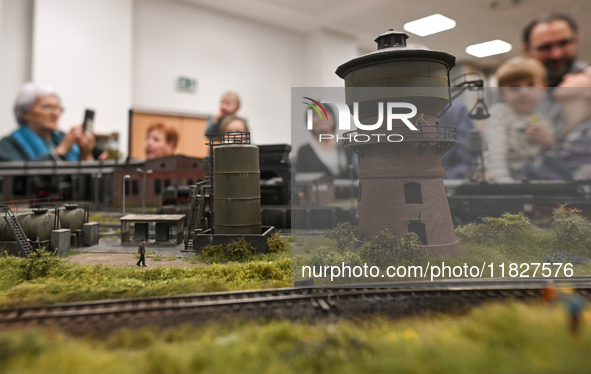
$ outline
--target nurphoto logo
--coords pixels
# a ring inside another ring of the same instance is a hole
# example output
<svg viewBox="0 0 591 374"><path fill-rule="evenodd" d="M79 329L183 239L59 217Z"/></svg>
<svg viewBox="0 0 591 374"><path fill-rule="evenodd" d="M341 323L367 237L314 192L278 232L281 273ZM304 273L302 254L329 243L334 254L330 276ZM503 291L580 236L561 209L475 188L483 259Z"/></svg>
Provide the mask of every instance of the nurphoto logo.
<svg viewBox="0 0 591 374"><path fill-rule="evenodd" d="M326 99L322 99L318 101L308 97L302 97L311 102L304 102L302 103L310 107L307 111L307 130L313 130L313 120L314 110L322 121L328 120L328 115L325 108L322 104L332 104L337 110L338 116L339 130L347 131L351 131L351 117L357 129L367 131L372 131L377 130L384 124L384 103L386 106L386 127L387 131L392 131L394 120L400 120L412 131L420 131L409 119L416 116L417 112L416 106L410 103L400 102L379 102L376 109L377 122L373 124L364 124L359 121L359 103L354 101L352 114L348 105L340 100ZM318 134L320 143L323 140L336 138L337 142L340 140L346 140L352 142L369 142L373 136L379 141L383 137L389 142L402 142L403 136L399 134L378 134L374 133L370 134L356 134L346 133L344 137L337 134ZM399 113L394 111L394 109L406 109L411 110L407 113Z"/></svg>

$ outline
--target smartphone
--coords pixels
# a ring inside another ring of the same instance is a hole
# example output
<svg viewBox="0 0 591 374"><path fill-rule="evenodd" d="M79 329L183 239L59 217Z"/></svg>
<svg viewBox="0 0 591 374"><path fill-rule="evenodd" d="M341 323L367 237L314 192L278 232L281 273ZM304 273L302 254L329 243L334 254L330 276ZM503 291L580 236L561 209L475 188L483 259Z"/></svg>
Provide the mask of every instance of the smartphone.
<svg viewBox="0 0 591 374"><path fill-rule="evenodd" d="M86 109L85 111L83 125L83 131L86 132L93 132L93 125L94 121L95 111L90 109Z"/></svg>

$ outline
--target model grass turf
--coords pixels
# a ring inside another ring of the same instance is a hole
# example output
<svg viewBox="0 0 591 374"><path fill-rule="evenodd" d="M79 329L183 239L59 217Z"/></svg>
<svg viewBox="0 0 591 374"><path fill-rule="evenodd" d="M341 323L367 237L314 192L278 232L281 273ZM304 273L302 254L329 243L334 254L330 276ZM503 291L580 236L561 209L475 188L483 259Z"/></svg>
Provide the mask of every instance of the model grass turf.
<svg viewBox="0 0 591 374"><path fill-rule="evenodd" d="M362 262L361 251L354 251L350 248L340 249L336 240L321 236L292 236L292 250L285 243L285 238L275 238L275 252L267 254L250 254L240 257L240 262L233 262L223 253L189 257L188 261L201 263L205 262L212 265L194 268L167 268L155 266L147 269L118 268L103 266L85 266L56 261L49 266L44 262L53 260L46 258L24 272L31 260L9 257L0 257L0 307L27 304L172 295L188 293L265 288L290 287L292 278L301 279L301 267L307 265L340 265L344 263L353 266ZM505 277L507 277L510 263L544 263L544 257L561 258L591 258L591 232L589 223L575 212L560 208L555 216L551 229L545 230L532 226L523 215L506 215L499 219L491 219L480 225L469 225L458 228L456 232L461 244L461 255L457 257L427 259L412 257L415 265L420 265L427 261L445 262L446 266L476 266L481 268L484 262L494 264L495 277L501 277L499 265L505 263ZM591 275L591 261L579 261L573 265L573 276ZM407 240L402 248L404 253L417 254L413 252L414 244ZM351 283L357 279L336 278L333 283ZM382 238L377 238L376 245L390 242ZM520 275L533 275L534 268L530 267L526 272ZM316 279L317 284L330 282L324 279ZM388 281L399 281L413 278L395 278ZM541 277L541 271L537 272L536 277Z"/></svg>
<svg viewBox="0 0 591 374"><path fill-rule="evenodd" d="M289 250L289 238L282 238L275 234L267 239L267 246L268 254L257 254L256 249L242 237L237 241L231 243L225 246L219 245L210 245L203 248L199 254L188 260L192 261L204 262L209 264L218 263L255 261L261 258L266 258L272 260L276 258L280 258L283 254Z"/></svg>
<svg viewBox="0 0 591 374"><path fill-rule="evenodd" d="M348 321L308 323L283 321L218 324L211 323L201 328L187 326L161 331L148 328L134 331L122 330L104 339L76 338L55 332L30 330L0 333L0 373L139 373L283 373L585 373L591 365L591 326L587 322L578 337L573 337L567 327L565 312L560 305L497 304L481 307L464 316L450 316L436 315L392 321L382 318Z"/></svg>
<svg viewBox="0 0 591 374"><path fill-rule="evenodd" d="M253 254L251 246L247 245L243 240L230 245L230 256L223 254L213 258L208 258L210 266L193 267L162 267L156 266L145 269L114 267L98 265L92 266L67 263L47 252L38 252L26 259L5 255L0 257L0 307L23 305L124 298L133 298L235 290L290 287L291 283L291 262L289 248L284 239L275 236L270 239L275 252L268 254ZM185 260L192 262L203 263L203 256L193 256ZM153 255L155 264L168 258L158 255ZM147 254L152 255L153 251L148 249ZM243 262L230 262L238 260Z"/></svg>
<svg viewBox="0 0 591 374"><path fill-rule="evenodd" d="M509 277L510 264L546 263L545 258L574 258L578 260L573 263L573 276L591 275L591 262L584 259L591 257L591 225L577 210L560 207L556 212L550 229L542 229L535 226L522 214L505 214L499 218L485 218L483 223L466 225L456 228L456 235L460 243L460 255L455 257L429 257L425 252L421 253L418 243L410 238L395 238L384 232L368 240L359 250L353 250L351 245L345 247L334 235L314 236L292 236L293 274L295 280L305 278L308 274L302 275L302 266L341 266L343 263L348 266L359 266L365 264L386 270L388 266L412 265L425 266L430 262L431 265L461 266L465 264L469 267L475 266L480 269L486 264L484 278L490 277L490 264L493 264L494 277L501 277L500 265L504 264L504 276ZM340 277L331 281L329 278L315 278L316 284L335 284L378 281L383 282L385 278L348 278ZM536 266L530 266L527 270L523 267L519 268L518 275L533 277ZM351 236L349 232L343 232L343 227L337 227L334 231L347 238ZM391 281L417 280L414 278L397 278L386 279ZM541 266L536 273L536 277L542 277ZM557 276L565 276L564 270Z"/></svg>
<svg viewBox="0 0 591 374"><path fill-rule="evenodd" d="M30 260L8 256L0 258L0 306L5 307L10 306L106 299L132 298L247 289L290 287L291 281L291 262L288 253L272 254L273 261L263 255L245 263L214 264L209 266L195 267L151 267L147 269L112 267L97 265L93 266L73 264L58 260L48 259L51 266L42 261L31 265L27 265Z"/></svg>

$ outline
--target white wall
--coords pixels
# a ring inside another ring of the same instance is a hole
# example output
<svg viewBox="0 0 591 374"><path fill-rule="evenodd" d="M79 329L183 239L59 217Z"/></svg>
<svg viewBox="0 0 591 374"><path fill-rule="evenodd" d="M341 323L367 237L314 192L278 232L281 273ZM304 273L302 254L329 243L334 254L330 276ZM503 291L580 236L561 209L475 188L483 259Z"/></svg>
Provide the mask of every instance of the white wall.
<svg viewBox="0 0 591 374"><path fill-rule="evenodd" d="M354 39L322 30L309 34L306 39L307 58L307 82L306 87L319 87L328 88L337 87L344 88L344 80L339 77L335 74L337 67L350 60L360 55L357 44ZM297 151L301 146L309 142L314 141L310 131L306 130L304 123L305 114L304 105L300 102L299 97L292 101L292 105L296 106L292 118L293 123L291 131L292 135L291 143L293 152L291 157L296 157ZM317 99L326 98L341 99L340 95L344 95L344 90L319 89L300 91L297 92L318 93Z"/></svg>
<svg viewBox="0 0 591 374"><path fill-rule="evenodd" d="M32 73L33 81L53 86L60 95L65 111L60 121L60 128L67 131L71 126L82 122L85 108L90 108L96 111L94 131L98 133L109 133L115 131L120 132L120 148L125 152L127 147L128 111L131 105L132 24L133 0L36 0L34 12Z"/></svg>
<svg viewBox="0 0 591 374"><path fill-rule="evenodd" d="M242 97L242 107L239 114L248 119L255 143L288 143L290 139L290 103L291 87L306 84L307 39L304 35L256 23L204 9L192 4L157 0L142 0L134 2L134 70L133 105L137 108L148 108L191 113L212 114L217 110L220 96L226 90L236 91ZM198 78L197 89L194 94L180 93L175 90L175 79L182 75Z"/></svg>
<svg viewBox="0 0 591 374"><path fill-rule="evenodd" d="M33 8L33 0L0 0L0 137L6 136L18 127L13 112L13 104L18 90L23 83L30 81L31 77L31 55Z"/></svg>
<svg viewBox="0 0 591 374"><path fill-rule="evenodd" d="M307 37L308 63L308 82L307 86L316 87L344 87L344 80L339 77L335 74L337 67L350 60L359 56L359 52L357 44L353 38L340 35L321 30L313 33Z"/></svg>
<svg viewBox="0 0 591 374"><path fill-rule="evenodd" d="M16 128L12 113L12 104L19 85L30 80L51 85L57 90L66 109L60 121L61 130L65 130L82 121L84 107L96 109L95 131L101 133L120 132L120 150L127 151L128 110L132 108L207 115L216 112L221 94L228 89L238 92L243 102L240 114L249 119L255 143L290 143L291 87L311 86L315 87L342 86L342 80L334 74L335 67L358 55L354 39L317 30L309 34L292 31L209 10L187 2L163 0L1 0L3 2L0 27L0 135L5 135ZM194 77L198 80L196 93L192 94L177 91L175 85L178 76Z"/></svg>

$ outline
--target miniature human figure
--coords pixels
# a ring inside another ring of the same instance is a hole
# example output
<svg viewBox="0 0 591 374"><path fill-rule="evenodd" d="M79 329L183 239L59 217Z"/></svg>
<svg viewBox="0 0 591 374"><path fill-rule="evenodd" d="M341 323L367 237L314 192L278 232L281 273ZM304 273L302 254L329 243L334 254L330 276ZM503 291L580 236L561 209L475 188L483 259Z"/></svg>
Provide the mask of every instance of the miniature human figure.
<svg viewBox="0 0 591 374"><path fill-rule="evenodd" d="M146 254L145 245L145 239L143 239L140 244L138 250L138 254L140 255L140 259L138 261L136 265L140 267L140 263L144 264L141 266L146 267L145 260L145 252Z"/></svg>
<svg viewBox="0 0 591 374"><path fill-rule="evenodd" d="M562 289L559 297L568 313L569 327L572 335L576 337L580 333L581 323L583 313L587 306L587 303L584 297L577 293L572 288Z"/></svg>
<svg viewBox="0 0 591 374"><path fill-rule="evenodd" d="M10 135L0 140L0 161L6 161L65 160L69 161L88 160L93 160L93 150L95 143L94 135L88 132L84 132L81 125L74 126L67 134L58 130L58 121L63 110L58 95L52 88L32 83L26 83L20 90L17 96L14 109L19 128Z"/></svg>
<svg viewBox="0 0 591 374"><path fill-rule="evenodd" d="M507 182L522 179L523 169L526 165L533 163L536 157L553 146L555 141L553 127L547 119L534 114L534 107L540 98L545 94L546 78L546 72L543 65L535 59L526 57L514 57L501 65L497 71L496 76L499 87L499 96L504 101L494 104L490 109L491 116L486 123L485 137L488 147L485 159L486 170L489 177L498 182Z"/></svg>
<svg viewBox="0 0 591 374"><path fill-rule="evenodd" d="M30 238L27 238L27 241L33 250L37 250L38 249L36 244L35 246L34 244L35 242L30 240Z"/></svg>
<svg viewBox="0 0 591 374"><path fill-rule="evenodd" d="M350 179L350 172L349 165L353 165L353 156L348 152L337 142L335 138L319 140L319 134L335 134L336 128L335 118L331 106L325 106L327 115L327 119L323 119L315 112L313 112L312 124L313 128L311 132L314 140L300 147L297 154L297 163L296 168L298 173L322 172L331 175L335 178ZM353 167L353 177L357 178Z"/></svg>
<svg viewBox="0 0 591 374"><path fill-rule="evenodd" d="M149 159L167 157L172 155L177 145L178 139L178 134L175 129L162 123L155 123L148 128L145 146L146 158Z"/></svg>
<svg viewBox="0 0 591 374"><path fill-rule="evenodd" d="M235 114L239 110L240 106L240 98L236 93L232 92L227 92L222 95L220 102L220 106L218 110L214 116L208 120L208 124L205 132L206 134L222 132L221 127L223 121L225 117Z"/></svg>
<svg viewBox="0 0 591 374"><path fill-rule="evenodd" d="M577 337L580 331L583 314L587 306L586 300L572 288L567 288L557 289L555 284L551 281L547 282L547 283L542 291L542 296L546 302L550 302L558 298L562 303L568 314L568 321L571 334L575 337Z"/></svg>
<svg viewBox="0 0 591 374"><path fill-rule="evenodd" d="M542 291L542 296L545 302L548 303L554 300L557 296L557 290L556 286L552 280L548 280L550 281L547 281Z"/></svg>
<svg viewBox="0 0 591 374"><path fill-rule="evenodd" d="M246 121L244 118L234 115L230 115L225 117L220 127L220 132L250 132Z"/></svg>

